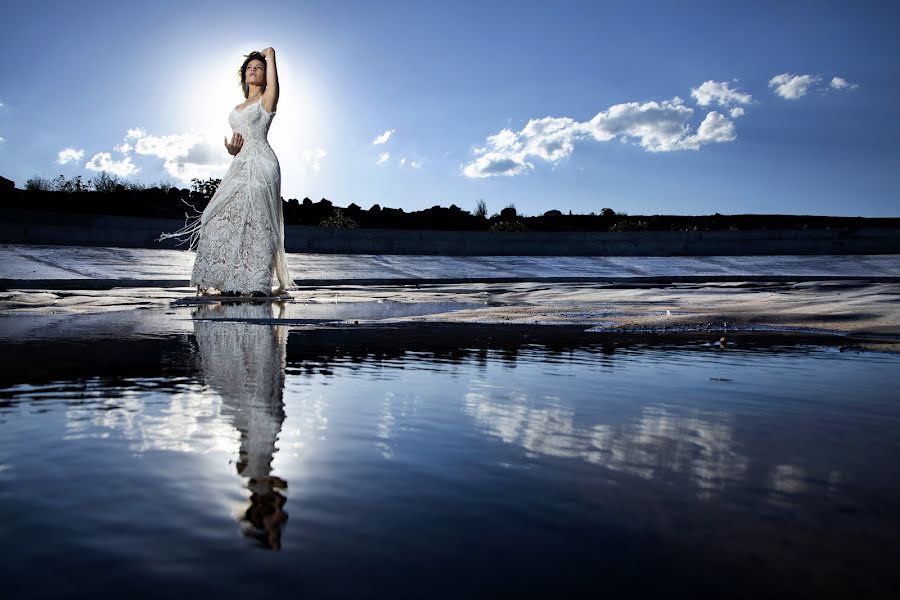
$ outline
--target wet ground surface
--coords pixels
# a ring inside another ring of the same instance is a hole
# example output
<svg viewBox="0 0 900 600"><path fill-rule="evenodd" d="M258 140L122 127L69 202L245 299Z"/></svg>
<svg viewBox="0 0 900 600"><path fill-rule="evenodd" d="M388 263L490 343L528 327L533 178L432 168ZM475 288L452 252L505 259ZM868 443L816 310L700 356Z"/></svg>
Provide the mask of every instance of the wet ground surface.
<svg viewBox="0 0 900 600"><path fill-rule="evenodd" d="M582 325L595 331L627 331L664 332L702 330L771 330L879 337L890 343L900 334L900 256L606 257L470 257L289 254L290 269L298 284L284 297L284 323L326 321L353 323L430 322ZM186 306L217 300L200 298L187 285L194 253L172 250L0 245L0 319L6 332L49 328L73 315L154 308L161 320L183 318Z"/></svg>
<svg viewBox="0 0 900 600"><path fill-rule="evenodd" d="M824 334L857 338L886 350L900 347L900 283L878 283L862 281L822 281L814 282L775 282L643 284L547 282L392 285L349 285L298 287L276 305L280 306L276 321L283 324L321 323L333 327L384 327L433 323L573 326L596 333L637 332L661 334L695 331L729 333L735 331L775 331ZM192 308L217 302L216 297L199 297L189 288L118 288L111 290L14 290L0 293L0 338L69 336L72 332L95 330L94 334L111 337L133 328L154 332L180 331L190 323Z"/></svg>

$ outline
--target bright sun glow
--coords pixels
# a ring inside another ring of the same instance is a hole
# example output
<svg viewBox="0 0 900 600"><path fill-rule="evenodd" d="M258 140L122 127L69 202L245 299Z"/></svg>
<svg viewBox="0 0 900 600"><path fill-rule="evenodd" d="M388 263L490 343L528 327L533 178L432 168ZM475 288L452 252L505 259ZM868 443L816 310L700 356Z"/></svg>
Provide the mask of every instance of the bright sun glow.
<svg viewBox="0 0 900 600"><path fill-rule="evenodd" d="M328 117L323 110L324 104L317 100L321 95L301 58L276 48L280 90L279 101L269 135L269 140L279 160L282 176L282 196L302 198L315 172L304 158L309 156L310 150L325 145L322 138ZM200 136L213 152L221 153L222 164L227 165L231 160L223 146L223 138L231 136L232 131L228 123L228 116L232 109L244 101L237 72L245 55L253 49L262 50L264 45L210 50L207 55L187 61L185 72L191 75L181 88L187 90L182 102L177 102L174 107L173 123L183 131Z"/></svg>

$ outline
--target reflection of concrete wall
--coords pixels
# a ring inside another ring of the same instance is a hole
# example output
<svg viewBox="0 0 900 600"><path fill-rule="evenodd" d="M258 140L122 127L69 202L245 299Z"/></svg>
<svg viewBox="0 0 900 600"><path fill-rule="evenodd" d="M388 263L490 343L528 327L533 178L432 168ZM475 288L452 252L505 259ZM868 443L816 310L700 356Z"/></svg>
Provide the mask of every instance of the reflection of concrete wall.
<svg viewBox="0 0 900 600"><path fill-rule="evenodd" d="M900 254L900 229L820 229L798 230L616 232L528 232L516 233L371 229L341 230L302 226L287 226L285 243L288 252L371 254L496 255L703 256L794 254ZM154 241L160 232L177 230L184 223L175 220L37 212L17 209L0 210L0 243L45 244L161 248L176 247L172 239L163 244Z"/></svg>

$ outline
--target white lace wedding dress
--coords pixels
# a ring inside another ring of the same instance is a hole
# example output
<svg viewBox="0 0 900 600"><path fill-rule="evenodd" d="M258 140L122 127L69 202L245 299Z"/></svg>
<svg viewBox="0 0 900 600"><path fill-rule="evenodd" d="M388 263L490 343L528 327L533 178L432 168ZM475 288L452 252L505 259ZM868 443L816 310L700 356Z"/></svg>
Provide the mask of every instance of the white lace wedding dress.
<svg viewBox="0 0 900 600"><path fill-rule="evenodd" d="M189 237L191 249L197 249L190 283L203 291L280 294L293 284L289 275L284 248L284 225L280 192L281 178L279 161L266 138L275 112L267 112L259 100L241 110L234 109L227 118L233 130L243 136L243 143L202 215L177 232L161 235L160 240L172 237Z"/></svg>

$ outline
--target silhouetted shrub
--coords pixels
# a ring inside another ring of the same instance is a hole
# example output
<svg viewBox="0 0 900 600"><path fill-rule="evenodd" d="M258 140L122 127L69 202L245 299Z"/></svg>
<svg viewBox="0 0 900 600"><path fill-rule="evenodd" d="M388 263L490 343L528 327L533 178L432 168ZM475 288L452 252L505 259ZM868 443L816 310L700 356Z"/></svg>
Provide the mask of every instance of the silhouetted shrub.
<svg viewBox="0 0 900 600"><path fill-rule="evenodd" d="M627 220L620 221L609 228L609 231L622 232L644 231L648 229L648 224L646 221L629 219Z"/></svg>
<svg viewBox="0 0 900 600"><path fill-rule="evenodd" d="M351 229L359 227L355 221L344 215L343 211L338 208L334 208L331 216L326 219L322 220L319 224L320 227L334 228L344 228Z"/></svg>
<svg viewBox="0 0 900 600"><path fill-rule="evenodd" d="M476 208L473 214L475 216L483 219L487 217L487 207L486 203L483 199L479 199L476 204Z"/></svg>
<svg viewBox="0 0 900 600"><path fill-rule="evenodd" d="M53 185L51 180L38 176L34 176L26 181L25 190L30 191L53 191Z"/></svg>
<svg viewBox="0 0 900 600"><path fill-rule="evenodd" d="M82 181L82 176L78 175L68 180L64 175L60 175L52 181L52 191L64 192L69 193L91 191L91 180L87 180L87 182Z"/></svg>
<svg viewBox="0 0 900 600"><path fill-rule="evenodd" d="M513 204L501 210L500 215L501 218L507 220L512 220L516 218L517 214L516 210Z"/></svg>
<svg viewBox="0 0 900 600"><path fill-rule="evenodd" d="M514 221L509 221L503 220L493 224L490 228L490 231L508 232L521 231L529 231L521 222L513 220Z"/></svg>

